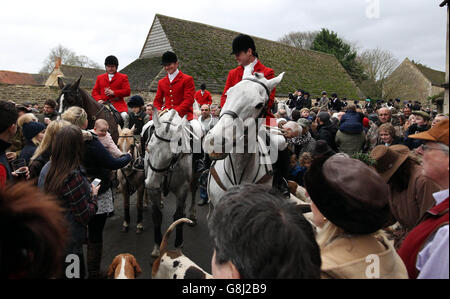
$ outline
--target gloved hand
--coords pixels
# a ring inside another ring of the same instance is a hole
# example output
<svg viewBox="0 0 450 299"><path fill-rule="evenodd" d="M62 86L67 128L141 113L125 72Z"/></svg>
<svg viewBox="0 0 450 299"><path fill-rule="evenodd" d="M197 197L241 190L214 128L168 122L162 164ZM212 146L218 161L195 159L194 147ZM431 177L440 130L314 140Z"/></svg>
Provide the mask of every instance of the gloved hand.
<svg viewBox="0 0 450 299"><path fill-rule="evenodd" d="M165 109L163 110L159 112L158 113L159 118L160 117L169 111L169 109Z"/></svg>

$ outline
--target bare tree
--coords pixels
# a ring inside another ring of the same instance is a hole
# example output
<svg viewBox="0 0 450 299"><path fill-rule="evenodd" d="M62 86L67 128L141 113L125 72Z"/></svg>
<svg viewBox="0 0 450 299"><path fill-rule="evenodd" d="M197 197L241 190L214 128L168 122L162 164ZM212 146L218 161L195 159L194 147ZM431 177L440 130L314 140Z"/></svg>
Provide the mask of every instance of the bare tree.
<svg viewBox="0 0 450 299"><path fill-rule="evenodd" d="M86 56L82 55L78 55L73 51L61 45L57 45L59 46L52 48L49 54L45 60L44 59L43 65L39 73L42 74L50 74L53 70L56 58L61 58L62 63L66 65L86 67L97 68L101 68L101 65L95 62Z"/></svg>
<svg viewBox="0 0 450 299"><path fill-rule="evenodd" d="M385 80L395 69L399 64L399 62L390 51L385 50L378 48L374 49L369 49L362 52L358 57L358 61L363 65L365 74L366 74L368 79L361 83L361 87L366 95L375 98L381 98L383 95L383 87Z"/></svg>
<svg viewBox="0 0 450 299"><path fill-rule="evenodd" d="M358 59L363 65L368 78L376 81L383 80L393 72L395 68L399 65L399 62L390 51L378 48L374 49L369 49L364 51L359 55Z"/></svg>
<svg viewBox="0 0 450 299"><path fill-rule="evenodd" d="M307 31L305 32L291 32L278 39L278 43L279 42L295 47L305 49L310 49L315 38L319 32L320 31Z"/></svg>

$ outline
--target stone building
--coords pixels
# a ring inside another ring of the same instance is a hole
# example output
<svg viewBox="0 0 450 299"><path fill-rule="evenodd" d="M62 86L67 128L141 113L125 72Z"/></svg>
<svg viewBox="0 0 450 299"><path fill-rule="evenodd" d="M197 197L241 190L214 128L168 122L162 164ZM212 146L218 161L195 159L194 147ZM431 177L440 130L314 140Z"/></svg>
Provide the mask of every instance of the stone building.
<svg viewBox="0 0 450 299"><path fill-rule="evenodd" d="M181 71L194 77L196 89L204 82L213 95L213 101L217 102L224 88L228 72L237 66L234 56L230 55L232 40L240 33L204 24L183 20L157 14L146 38L139 56L136 60L120 71L128 75L132 91L152 96L157 88L158 81L166 75L161 63L161 56L166 51L174 51L178 57ZM276 75L286 71L283 81L277 88L277 97L285 97L290 93L299 88L309 91L312 97L319 96L324 89L330 93L336 92L340 97L359 99L359 91L356 85L336 58L332 55L324 53L296 48L280 43L260 38L254 37L258 54L263 64L274 69Z"/></svg>
<svg viewBox="0 0 450 299"><path fill-rule="evenodd" d="M61 58L57 58L55 62L55 66L53 70L48 77L45 83L45 86L51 86L58 87L58 77L62 77L66 83L75 82L81 75L80 87L85 89L91 92L95 84L97 76L106 73L104 69L89 68L74 66L65 65L61 63Z"/></svg>
<svg viewBox="0 0 450 299"><path fill-rule="evenodd" d="M410 60L407 57L386 79L383 89L383 98L388 99L393 99L398 98L402 100L415 101L419 101L423 104L431 107L431 102L430 98L437 96L444 92L444 88L442 86L445 81L445 73L440 71L435 70Z"/></svg>

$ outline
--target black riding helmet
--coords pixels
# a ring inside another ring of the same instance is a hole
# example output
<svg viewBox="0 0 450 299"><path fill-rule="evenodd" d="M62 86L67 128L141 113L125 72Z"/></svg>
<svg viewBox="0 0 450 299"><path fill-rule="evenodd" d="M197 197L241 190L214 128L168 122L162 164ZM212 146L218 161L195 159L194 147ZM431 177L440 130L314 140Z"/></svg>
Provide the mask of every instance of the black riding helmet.
<svg viewBox="0 0 450 299"><path fill-rule="evenodd" d="M162 56L162 60L161 65L169 65L169 64L178 62L178 61L177 57L175 53L170 51L166 51Z"/></svg>
<svg viewBox="0 0 450 299"><path fill-rule="evenodd" d="M105 66L110 65L116 65L114 66L118 67L119 63L117 58L115 56L111 55L107 57L106 56L105 62Z"/></svg>
<svg viewBox="0 0 450 299"><path fill-rule="evenodd" d="M232 53L230 54L237 54L241 52L242 51L247 52L249 48L253 50L253 56L258 57L256 50L255 42L254 41L250 36L242 34L240 34L236 37L235 37L232 43Z"/></svg>

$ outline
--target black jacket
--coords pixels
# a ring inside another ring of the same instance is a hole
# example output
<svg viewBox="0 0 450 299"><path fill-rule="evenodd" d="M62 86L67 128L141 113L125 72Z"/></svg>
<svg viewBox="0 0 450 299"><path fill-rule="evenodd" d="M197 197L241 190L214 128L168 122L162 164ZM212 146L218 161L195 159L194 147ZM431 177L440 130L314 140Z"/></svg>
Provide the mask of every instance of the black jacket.
<svg viewBox="0 0 450 299"><path fill-rule="evenodd" d="M123 155L119 158L115 158L109 153L98 139L98 137L93 133L93 139L85 142L84 145L84 152L82 164L86 170L88 178L98 178L102 180L100 189L99 194L106 192L111 186L110 174L111 170L116 170L125 167L131 160L131 156L127 154Z"/></svg>
<svg viewBox="0 0 450 299"><path fill-rule="evenodd" d="M338 126L337 126L330 121L328 121L328 122L322 125L318 126L318 133L317 140L322 140L326 141L329 146L335 151L337 152L338 150L335 141L336 134L338 130Z"/></svg>
<svg viewBox="0 0 450 299"><path fill-rule="evenodd" d="M145 118L147 114L146 115L145 111L141 111L140 113L136 114L134 112L130 112L129 115L130 119L129 120L129 127L127 128L131 129L133 126L134 124L135 128L134 135L140 135L145 124Z"/></svg>
<svg viewBox="0 0 450 299"><path fill-rule="evenodd" d="M343 106L343 103L337 98L330 100L330 104L331 110L336 110L334 111L340 112Z"/></svg>
<svg viewBox="0 0 450 299"><path fill-rule="evenodd" d="M40 173L45 164L50 160L50 158L51 154L49 150L44 152L31 162L29 166L30 175L30 179L35 179L39 178Z"/></svg>

